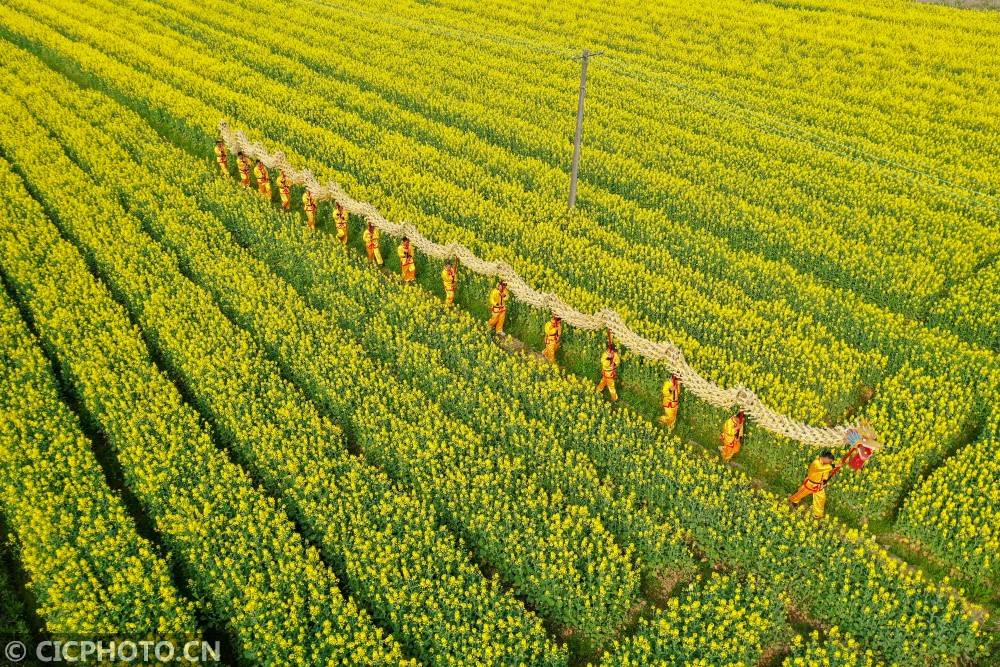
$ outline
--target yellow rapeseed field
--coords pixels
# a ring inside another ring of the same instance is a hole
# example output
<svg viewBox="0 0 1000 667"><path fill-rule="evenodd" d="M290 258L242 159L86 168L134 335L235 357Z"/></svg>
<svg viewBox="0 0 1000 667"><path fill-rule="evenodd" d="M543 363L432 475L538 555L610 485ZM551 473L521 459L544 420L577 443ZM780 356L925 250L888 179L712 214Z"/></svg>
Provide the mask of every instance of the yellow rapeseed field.
<svg viewBox="0 0 1000 667"><path fill-rule="evenodd" d="M894 0L520 2L292 0L275 5L242 0L0 0L0 357L0 518L10 537L18 587L43 635L224 637L230 663L319 665L867 665L991 664L997 655L998 520L1000 225L1000 15ZM829 516L818 521L786 504L818 450L749 424L742 450L730 466L718 462L718 435L728 413L682 392L679 425L670 433L656 421L667 368L624 348L615 407L594 391L605 334L566 329L555 366L533 354L550 313L514 301L506 318L516 343L493 341L485 330L489 282L458 266L458 308L442 306L441 262L416 254L417 287L401 284L395 238L382 236L383 269L366 260L361 217L348 217L346 248L335 237L333 206L320 204L318 231L306 228L298 185L289 211L238 183L235 154L220 170L212 150L221 121L439 243L459 243L586 313L611 308L645 338L676 342L699 373L722 386L746 386L774 409L818 427L868 419L884 446L861 471L845 470L830 484ZM591 49L578 203L566 211L581 51Z"/></svg>

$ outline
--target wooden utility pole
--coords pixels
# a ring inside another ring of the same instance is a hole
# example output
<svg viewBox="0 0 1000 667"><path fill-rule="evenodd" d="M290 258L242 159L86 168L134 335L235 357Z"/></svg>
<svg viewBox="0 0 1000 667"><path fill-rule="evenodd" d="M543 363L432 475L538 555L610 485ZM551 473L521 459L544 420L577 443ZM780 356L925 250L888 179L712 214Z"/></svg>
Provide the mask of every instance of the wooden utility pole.
<svg viewBox="0 0 1000 667"><path fill-rule="evenodd" d="M577 182L581 152L583 125L584 104L586 92L586 84L587 70L590 57L601 54L597 53L591 54L589 50L584 49L580 58L582 63L580 89L579 93L574 150L568 206L570 210L574 209L577 192Z"/></svg>

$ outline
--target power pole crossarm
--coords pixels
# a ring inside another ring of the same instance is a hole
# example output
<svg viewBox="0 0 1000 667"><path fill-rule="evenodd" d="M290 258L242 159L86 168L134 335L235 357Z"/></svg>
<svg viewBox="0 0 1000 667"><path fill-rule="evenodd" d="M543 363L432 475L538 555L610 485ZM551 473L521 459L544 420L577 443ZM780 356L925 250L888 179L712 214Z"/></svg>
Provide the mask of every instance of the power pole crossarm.
<svg viewBox="0 0 1000 667"><path fill-rule="evenodd" d="M581 72L581 78L577 114L575 138L571 177L569 200L568 204L571 211L574 207L577 193L577 183L581 153L583 126L584 105L586 92L587 69L590 57L599 53L591 54L589 50L584 49L581 58L582 63Z"/></svg>

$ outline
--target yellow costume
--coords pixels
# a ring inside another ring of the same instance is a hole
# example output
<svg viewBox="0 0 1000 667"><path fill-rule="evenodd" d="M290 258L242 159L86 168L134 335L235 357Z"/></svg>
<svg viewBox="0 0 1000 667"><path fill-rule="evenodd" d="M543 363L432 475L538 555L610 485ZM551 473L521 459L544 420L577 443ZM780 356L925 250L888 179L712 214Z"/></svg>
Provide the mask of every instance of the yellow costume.
<svg viewBox="0 0 1000 667"><path fill-rule="evenodd" d="M310 229L316 229L316 214L317 206L310 191L306 190L303 194L303 205L307 218L307 223Z"/></svg>
<svg viewBox="0 0 1000 667"><path fill-rule="evenodd" d="M620 357L618 353L609 349L604 352L601 359L601 379L597 386L597 390L600 394L607 387L612 401L617 401L618 399L615 382L617 378L617 369L620 363Z"/></svg>
<svg viewBox="0 0 1000 667"><path fill-rule="evenodd" d="M228 158L224 144L220 143L216 143L214 148L216 159L222 173L225 177L229 177Z"/></svg>
<svg viewBox="0 0 1000 667"><path fill-rule="evenodd" d="M825 484L831 477L835 468L832 463L827 463L822 457L818 457L809 465L806 478L800 487L788 500L794 507L807 496L812 495L812 509L814 518L821 519L825 516L826 495Z"/></svg>
<svg viewBox="0 0 1000 667"><path fill-rule="evenodd" d="M556 363L556 355L561 337L561 333L562 325L560 320L553 319L546 323L544 327L544 345L543 356L551 363Z"/></svg>
<svg viewBox="0 0 1000 667"><path fill-rule="evenodd" d="M286 211L290 209L291 191L291 185L290 181L284 172L280 170L277 182L282 208Z"/></svg>
<svg viewBox="0 0 1000 667"><path fill-rule="evenodd" d="M272 193L268 170L264 164L258 161L254 168L254 173L257 183L259 193L265 197L269 202L272 198Z"/></svg>
<svg viewBox="0 0 1000 667"><path fill-rule="evenodd" d="M492 290L489 299L489 303L491 315L487 326L498 334L504 335L504 326L507 310L507 301L509 294L505 286L502 288L499 286Z"/></svg>
<svg viewBox="0 0 1000 667"><path fill-rule="evenodd" d="M676 424L679 408L680 386L680 381L675 377L671 377L664 382L662 389L662 406L664 411L663 415L659 418L660 423L672 431Z"/></svg>
<svg viewBox="0 0 1000 667"><path fill-rule="evenodd" d="M415 266L412 248L409 243L403 243L398 248L398 255L400 260L401 274L404 283L413 283L415 280Z"/></svg>
<svg viewBox="0 0 1000 667"><path fill-rule="evenodd" d="M363 234L363 238L369 260L375 263L379 266L383 266L383 261L380 249L380 230L371 225Z"/></svg>
<svg viewBox="0 0 1000 667"><path fill-rule="evenodd" d="M241 183L244 187L250 187L250 177L251 165L249 159L244 155L238 155L237 159L238 161L238 168L240 173Z"/></svg>
<svg viewBox="0 0 1000 667"><path fill-rule="evenodd" d="M348 239L348 228L349 214L344 208L335 208L334 213L336 232L336 236L342 245L347 245Z"/></svg>
<svg viewBox="0 0 1000 667"><path fill-rule="evenodd" d="M455 295L457 287L457 271L455 267L446 265L443 269L441 274L445 293L445 305L450 307L454 305L455 301Z"/></svg>
<svg viewBox="0 0 1000 667"><path fill-rule="evenodd" d="M734 457L740 451L744 432L744 419L738 415L734 415L725 422L721 436L722 446L720 450L723 461L728 461Z"/></svg>

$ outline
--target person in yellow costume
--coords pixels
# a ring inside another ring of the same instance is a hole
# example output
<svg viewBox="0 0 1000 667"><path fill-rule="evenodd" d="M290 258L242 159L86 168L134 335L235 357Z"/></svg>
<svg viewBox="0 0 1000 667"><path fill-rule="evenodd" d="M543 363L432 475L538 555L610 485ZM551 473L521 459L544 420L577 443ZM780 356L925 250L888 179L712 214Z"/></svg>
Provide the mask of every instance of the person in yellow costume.
<svg viewBox="0 0 1000 667"><path fill-rule="evenodd" d="M834 465L834 454L829 450L824 450L808 467L807 476L800 487L788 500L791 507L795 509L803 499L812 494L812 511L814 519L821 519L825 516L826 496L826 486L831 478L840 469L841 465Z"/></svg>
<svg viewBox="0 0 1000 667"><path fill-rule="evenodd" d="M249 160L241 150L237 156L238 169L240 173L240 182L245 187L250 187L250 179L251 165Z"/></svg>
<svg viewBox="0 0 1000 667"><path fill-rule="evenodd" d="M398 254L400 261L401 275L405 284L413 284L415 281L415 265L413 251L408 237L403 237L402 242L398 248Z"/></svg>
<svg viewBox="0 0 1000 667"><path fill-rule="evenodd" d="M620 356L617 352L614 344L610 343L601 358L601 379L597 385L597 389L598 393L602 393L606 387L608 391L612 402L616 402L619 398L616 389L616 380L618 376L618 368L620 364Z"/></svg>
<svg viewBox="0 0 1000 667"><path fill-rule="evenodd" d="M336 231L336 237L341 244L346 246L348 242L348 231L349 213L345 210L340 202L337 202L335 207L334 216Z"/></svg>
<svg viewBox="0 0 1000 667"><path fill-rule="evenodd" d="M303 206L307 219L307 223L310 229L316 230L316 214L317 206L311 191L307 189L303 194Z"/></svg>
<svg viewBox="0 0 1000 667"><path fill-rule="evenodd" d="M280 170L277 182L282 208L287 211L290 210L291 192L291 184L290 180L283 170Z"/></svg>
<svg viewBox="0 0 1000 667"><path fill-rule="evenodd" d="M378 266L383 266L383 260L380 248L380 230L369 221L367 228L363 235L364 242L369 261L373 262Z"/></svg>
<svg viewBox="0 0 1000 667"><path fill-rule="evenodd" d="M448 308L454 306L457 287L457 269L453 258L446 261L441 274L445 293L445 304Z"/></svg>
<svg viewBox="0 0 1000 667"><path fill-rule="evenodd" d="M728 462L740 451L744 435L745 421L745 412L741 410L731 417L725 422L721 436L722 445L720 448L721 457L724 462Z"/></svg>
<svg viewBox="0 0 1000 667"><path fill-rule="evenodd" d="M218 139L215 144L214 150L217 162L224 177L229 177L228 158L226 148L223 139Z"/></svg>
<svg viewBox="0 0 1000 667"><path fill-rule="evenodd" d="M561 318L557 315L553 314L551 320L544 325L544 345L543 356L551 363L556 363L556 356L561 338L562 329Z"/></svg>
<svg viewBox="0 0 1000 667"><path fill-rule="evenodd" d="M488 326L491 331L502 337L506 336L504 331L504 327L507 311L507 302L509 295L506 282L500 279L497 286L491 292L489 298L489 304L491 316L488 322Z"/></svg>
<svg viewBox="0 0 1000 667"><path fill-rule="evenodd" d="M272 198L272 190L268 171L263 162L258 161L254 167L254 176L255 176L259 193L265 197L270 202Z"/></svg>
<svg viewBox="0 0 1000 667"><path fill-rule="evenodd" d="M679 408L679 401L681 390L681 384L680 379L676 374L672 374L670 378L665 381L662 388L662 400L663 414L658 421L672 431L676 424Z"/></svg>

